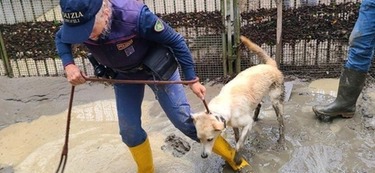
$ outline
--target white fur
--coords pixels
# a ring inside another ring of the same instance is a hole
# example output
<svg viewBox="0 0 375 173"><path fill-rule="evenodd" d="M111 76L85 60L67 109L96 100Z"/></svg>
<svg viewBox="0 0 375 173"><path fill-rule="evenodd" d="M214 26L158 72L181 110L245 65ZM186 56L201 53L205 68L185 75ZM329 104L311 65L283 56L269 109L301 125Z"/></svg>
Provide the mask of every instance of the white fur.
<svg viewBox="0 0 375 173"><path fill-rule="evenodd" d="M232 80L223 87L218 95L211 100L208 105L211 113L203 112L197 113L192 115L194 120L197 131L197 135L203 145L203 150L202 157L206 156L210 154L216 138L225 129L224 125L224 121L220 120L220 116L225 120L228 126L242 129L238 140L236 144L236 151L239 151L243 146L246 138L252 127L254 120L254 112L264 96L268 95L276 112L280 126L280 133L283 134L283 124L282 120L283 110L283 94L284 90L282 73L278 69L276 63L259 47L246 38L241 37L241 40L263 60L267 64L260 64L249 68L241 72ZM281 134L280 137L283 138Z"/></svg>

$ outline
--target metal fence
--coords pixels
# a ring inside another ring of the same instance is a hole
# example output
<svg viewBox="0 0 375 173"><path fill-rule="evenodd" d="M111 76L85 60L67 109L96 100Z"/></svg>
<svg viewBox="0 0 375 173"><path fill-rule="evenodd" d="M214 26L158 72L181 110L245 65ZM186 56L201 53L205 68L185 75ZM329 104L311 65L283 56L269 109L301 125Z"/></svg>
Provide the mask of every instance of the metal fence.
<svg viewBox="0 0 375 173"><path fill-rule="evenodd" d="M269 39L274 39L269 42L261 40L268 40L263 36L257 42L274 58L276 51L275 41L276 26L274 23L265 28L261 28L257 24L271 23L276 15L276 0L238 0L238 13L234 13L233 1L227 0L143 0L146 5L184 36L195 59L196 70L201 79L213 79L228 74L228 69L235 65L227 60L231 53L239 55L241 70L259 62L256 57L245 49L238 49L238 43L227 44L231 41L229 35L233 35L237 31L231 28L236 17L240 19L241 34L255 38L259 38L250 33L255 33L260 35L274 31L274 35L268 34ZM3 41L0 40L0 75L9 75L10 70L13 77L36 76L63 76L64 72L60 60L57 56L53 42L54 33L61 24L61 14L57 0L0 0L0 29ZM327 39L323 40L302 38L289 42L283 42L280 67L285 74L314 77L337 77L340 72L340 68L345 61L348 47L346 39ZM322 0L283 0L284 14L293 13L293 10L325 4L339 4L358 1L340 0L336 1ZM92 66L84 56L76 56L75 61L87 75L93 76ZM311 8L316 15L327 15L321 13L315 8ZM78 45L76 52L83 51ZM283 20L284 26L291 22ZM294 25L293 28L302 28L302 26ZM346 15L345 11L336 15ZM38 34L46 36L42 40ZM264 16L259 16L262 12Z"/></svg>
<svg viewBox="0 0 375 173"><path fill-rule="evenodd" d="M59 76L64 75L64 71L62 67L60 59L57 58L54 46L51 42L43 42L37 38L38 30L43 29L43 32L47 32L45 37L52 41L55 29L49 29L55 27L59 27L62 18L60 9L57 0L0 0L0 14L5 14L0 16L0 29L4 41L1 41L4 47L1 51L0 71L0 75L7 75L8 71L6 61L9 61L10 67L8 67L12 72L14 77L40 76ZM142 0L151 10L159 15L164 15L181 13L192 13L221 11L221 0L206 0L203 2L195 0L186 0L182 1L176 0ZM221 48L213 49L207 52L200 49L195 45L221 45L221 33L212 35L210 30L204 27L175 27L175 29L183 35L186 39L188 46L192 48L192 53L197 60L210 58L209 52L215 52L215 55L220 55ZM77 56L74 62L83 69L86 74L93 75L93 70L91 65L88 60L83 57ZM219 67L213 67L217 69L209 72L197 64L197 71L204 78L208 78L211 76L221 76L224 70ZM208 39L198 43L194 40L203 35ZM31 38L35 45L24 44L23 41L28 42ZM32 22L39 22L43 21L48 24L40 23L35 24ZM213 58L221 58L216 56Z"/></svg>
<svg viewBox="0 0 375 173"><path fill-rule="evenodd" d="M0 23L11 24L23 22L35 21L56 20L60 20L61 14L55 9L60 2L57 0L0 0L0 13L5 17L0 17Z"/></svg>

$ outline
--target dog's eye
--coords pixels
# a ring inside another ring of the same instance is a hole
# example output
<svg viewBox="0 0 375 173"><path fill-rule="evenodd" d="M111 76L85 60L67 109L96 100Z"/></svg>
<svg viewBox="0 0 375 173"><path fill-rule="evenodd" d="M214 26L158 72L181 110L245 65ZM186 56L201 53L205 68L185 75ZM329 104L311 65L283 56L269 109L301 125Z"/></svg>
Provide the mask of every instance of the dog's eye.
<svg viewBox="0 0 375 173"><path fill-rule="evenodd" d="M209 142L213 141L213 138L210 138L206 140Z"/></svg>

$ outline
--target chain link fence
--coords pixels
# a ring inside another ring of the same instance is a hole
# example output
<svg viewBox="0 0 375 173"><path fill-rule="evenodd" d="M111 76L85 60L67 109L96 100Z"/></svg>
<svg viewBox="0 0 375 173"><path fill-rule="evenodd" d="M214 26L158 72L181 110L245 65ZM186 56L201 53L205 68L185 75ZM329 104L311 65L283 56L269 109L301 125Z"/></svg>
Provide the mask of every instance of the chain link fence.
<svg viewBox="0 0 375 173"><path fill-rule="evenodd" d="M59 2L58 0L0 0L0 13L5 17L0 17L0 23L5 24L13 24L23 22L41 21L52 20L61 20L61 14L54 8L58 6Z"/></svg>
<svg viewBox="0 0 375 173"><path fill-rule="evenodd" d="M341 73L341 69L347 60L348 44L350 34L357 18L361 1L355 0L343 0L327 1L284 1L282 37L282 41L283 45L280 63L280 69L287 75L291 75L299 77L318 78L338 77ZM274 3L267 8L250 8L241 13L241 34L246 35L260 45L274 58L276 53L276 4ZM256 56L246 50L242 52L241 61L241 65L242 69L258 63ZM375 77L375 63L373 60L369 73L370 76ZM255 7L258 3L248 0L249 5L246 7Z"/></svg>
<svg viewBox="0 0 375 173"><path fill-rule="evenodd" d="M11 69L14 77L41 76L61 76L65 74L60 60L57 56L54 43L54 35L61 25L61 11L57 0L42 0L38 1L32 0L1 0L0 9L0 14L5 14L0 17L0 30L3 37L4 49L7 55L7 59L10 63ZM221 25L221 30L212 29L213 26L207 26L212 16L219 16L219 24L222 25L220 15L221 7L220 0L206 0L202 1L192 0L139 0L147 5L150 9L167 22L176 30L184 36L189 47L196 61L207 60L213 58L221 58L221 46L222 42L221 37L223 27ZM93 71L92 66L84 56L87 50L81 45L73 45L73 52L75 57L75 63L88 75L93 76ZM222 65L216 66L209 70L203 65L197 63L197 72L201 78L210 78L213 76L220 76L223 72ZM2 54L0 64L0 75L8 75L7 73L4 54ZM209 49L201 49L202 45L217 45ZM196 40L203 37L207 38L203 40ZM209 53L213 52L214 56ZM222 60L214 60L219 62ZM182 23L178 22L186 21Z"/></svg>
<svg viewBox="0 0 375 173"><path fill-rule="evenodd" d="M340 0L336 1L300 0L283 0L283 46L280 67L285 74L306 77L338 77L341 67L345 62L348 49L348 37L356 19L360 1ZM5 61L9 61L9 65L14 77L37 76L63 76L64 72L60 60L57 56L54 43L54 35L61 25L61 14L58 0L0 0L0 29L3 41L0 40L2 44L0 56L0 75L9 75ZM224 5L228 0L140 0L184 37L195 60L196 70L201 79L210 80L223 76L227 69L223 66L227 55L225 49L227 27L224 22L228 16L223 16L223 11L228 10ZM238 0L239 5L241 29L240 34L247 36L263 47L271 56L275 58L276 48L275 44L276 38L276 2L272 0ZM91 65L85 57L86 49L81 45L73 45L76 64L88 75L93 76L93 70ZM242 69L258 63L257 57L242 47L239 51ZM327 37L326 35L334 35L334 29L343 34L336 37ZM370 73L374 76L372 69ZM347 30L342 30L343 26Z"/></svg>

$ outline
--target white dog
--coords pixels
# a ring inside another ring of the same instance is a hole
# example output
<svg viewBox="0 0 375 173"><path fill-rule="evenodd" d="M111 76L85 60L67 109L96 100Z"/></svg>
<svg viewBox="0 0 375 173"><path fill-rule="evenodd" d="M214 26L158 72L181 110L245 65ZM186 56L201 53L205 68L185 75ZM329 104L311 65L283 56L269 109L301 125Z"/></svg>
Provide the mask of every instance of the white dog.
<svg viewBox="0 0 375 173"><path fill-rule="evenodd" d="M203 146L203 151L200 157L205 158L211 154L214 143L216 139L226 127L226 125L233 127L235 131L242 128L240 136L235 147L237 152L243 147L245 139L252 127L254 121L258 115L262 98L268 94L272 103L274 109L276 113L279 124L279 134L280 132L279 143L284 142L283 106L284 94L284 78L275 61L271 58L257 45L244 36L241 36L241 41L246 45L248 49L256 53L258 57L265 63L253 66L241 72L232 80L223 87L218 95L211 100L208 105L210 112L203 112L192 114L197 131L197 135Z"/></svg>

